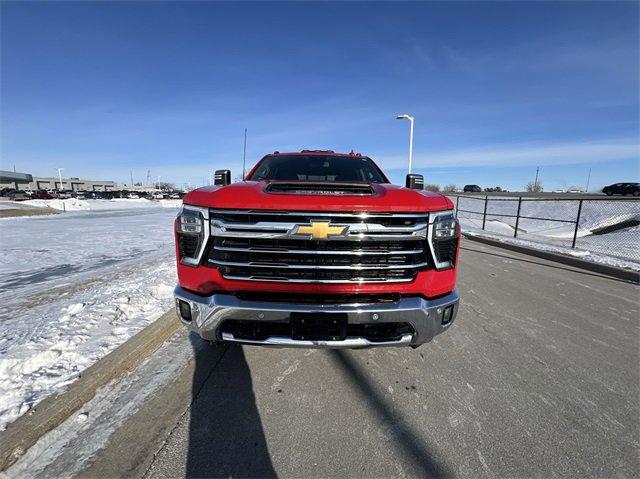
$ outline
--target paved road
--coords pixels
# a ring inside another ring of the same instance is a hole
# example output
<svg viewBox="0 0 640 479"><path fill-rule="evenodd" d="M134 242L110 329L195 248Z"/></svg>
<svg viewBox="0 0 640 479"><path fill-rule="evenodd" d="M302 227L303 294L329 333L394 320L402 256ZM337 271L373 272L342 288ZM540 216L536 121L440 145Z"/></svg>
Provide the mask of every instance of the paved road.
<svg viewBox="0 0 640 479"><path fill-rule="evenodd" d="M220 476L346 477L451 475L467 477L580 476L639 476L639 290L637 286L524 255L465 241L461 257L460 288L463 299L458 320L449 333L418 349L378 349L354 351L282 350L232 346L204 347L196 338L184 336L184 348L191 342L197 356L168 387L162 389L121 426L81 476L145 475L149 477Z"/></svg>

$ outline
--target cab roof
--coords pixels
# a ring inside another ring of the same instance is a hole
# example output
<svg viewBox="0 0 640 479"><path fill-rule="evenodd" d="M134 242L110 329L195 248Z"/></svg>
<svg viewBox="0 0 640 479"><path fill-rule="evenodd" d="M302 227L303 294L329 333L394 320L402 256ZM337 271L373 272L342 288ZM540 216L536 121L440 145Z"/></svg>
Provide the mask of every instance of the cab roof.
<svg viewBox="0 0 640 479"><path fill-rule="evenodd" d="M352 150L348 153L337 153L332 150L302 150L298 152L282 152L276 151L266 156L276 156L299 155L303 154L306 155L314 155L323 156L330 155L334 156L357 157L364 157L366 156Z"/></svg>

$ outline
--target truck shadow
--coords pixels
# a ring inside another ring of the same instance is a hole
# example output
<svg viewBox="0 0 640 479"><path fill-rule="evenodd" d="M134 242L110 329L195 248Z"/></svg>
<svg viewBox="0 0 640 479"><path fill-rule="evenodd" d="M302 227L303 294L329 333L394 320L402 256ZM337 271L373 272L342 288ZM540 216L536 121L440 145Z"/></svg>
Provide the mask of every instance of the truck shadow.
<svg viewBox="0 0 640 479"><path fill-rule="evenodd" d="M190 339L196 358L196 364L193 380L191 414L190 418L186 472L186 477L275 477L262 425L255 401L250 371L240 345L226 345L216 346L205 344L196 334L191 334Z"/></svg>
<svg viewBox="0 0 640 479"><path fill-rule="evenodd" d="M433 452L421 437L401 415L393 410L393 406L386 401L368 375L358 364L349 353L342 350L333 350L332 358L354 384L355 390L365 405L377 414L381 421L391 433L395 442L399 445L405 460L412 465L414 470L412 474L422 477L450 477L454 475L446 465L434 459Z"/></svg>

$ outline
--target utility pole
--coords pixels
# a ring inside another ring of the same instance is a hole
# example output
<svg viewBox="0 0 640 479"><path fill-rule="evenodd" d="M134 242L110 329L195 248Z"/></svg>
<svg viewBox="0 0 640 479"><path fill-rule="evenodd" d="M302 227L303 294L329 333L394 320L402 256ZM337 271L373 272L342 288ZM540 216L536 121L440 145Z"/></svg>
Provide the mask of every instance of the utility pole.
<svg viewBox="0 0 640 479"><path fill-rule="evenodd" d="M539 171L539 167L540 166L536 167L536 173L534 183L534 189L536 193L538 189L538 181Z"/></svg>
<svg viewBox="0 0 640 479"><path fill-rule="evenodd" d="M590 181L591 169L590 167L589 170L586 186L585 191L586 192L588 192L589 188Z"/></svg>
<svg viewBox="0 0 640 479"><path fill-rule="evenodd" d="M133 177L132 170L130 170L130 177L131 181L130 186L133 186Z"/></svg>
<svg viewBox="0 0 640 479"><path fill-rule="evenodd" d="M246 155L247 135L247 128L245 128L244 131L244 140L243 159L243 173L242 177L243 181L245 180L246 168Z"/></svg>
<svg viewBox="0 0 640 479"><path fill-rule="evenodd" d="M160 180L161 176L159 175L158 174L157 181L157 189L160 190Z"/></svg>

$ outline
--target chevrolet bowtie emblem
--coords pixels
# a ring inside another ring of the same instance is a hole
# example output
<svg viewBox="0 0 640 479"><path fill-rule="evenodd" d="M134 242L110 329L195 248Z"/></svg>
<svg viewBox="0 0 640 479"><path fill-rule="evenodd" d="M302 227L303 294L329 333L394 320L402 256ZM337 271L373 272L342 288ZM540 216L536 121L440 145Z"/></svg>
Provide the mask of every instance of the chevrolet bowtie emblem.
<svg viewBox="0 0 640 479"><path fill-rule="evenodd" d="M348 226L331 226L329 221L311 221L310 226L302 225L297 225L293 233L295 235L307 235L316 240L325 240L332 236L344 236L348 230Z"/></svg>

